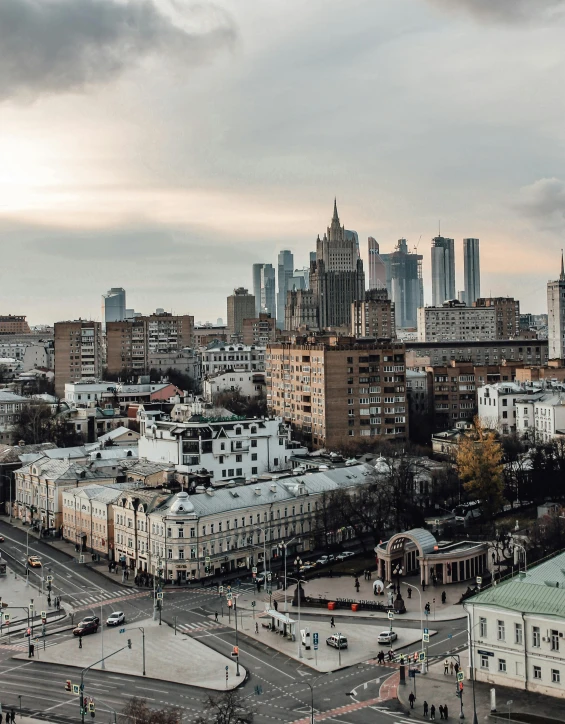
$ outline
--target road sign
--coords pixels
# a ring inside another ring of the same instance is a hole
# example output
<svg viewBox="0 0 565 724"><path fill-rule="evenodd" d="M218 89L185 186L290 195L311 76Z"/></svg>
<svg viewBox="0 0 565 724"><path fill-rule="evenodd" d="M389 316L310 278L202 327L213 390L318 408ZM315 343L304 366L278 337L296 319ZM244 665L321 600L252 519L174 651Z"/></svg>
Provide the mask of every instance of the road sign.
<svg viewBox="0 0 565 724"><path fill-rule="evenodd" d="M252 573L255 574L257 574L257 567L254 566L252 569Z"/></svg>
<svg viewBox="0 0 565 724"><path fill-rule="evenodd" d="M210 563L210 559L211 560L209 556L206 556L205 559L205 563L208 564Z"/></svg>
<svg viewBox="0 0 565 724"><path fill-rule="evenodd" d="M224 591L224 587L223 586L219 586L219 592L221 595Z"/></svg>
<svg viewBox="0 0 565 724"><path fill-rule="evenodd" d="M34 609L34 604L32 600L29 605L29 609L32 610Z"/></svg>
<svg viewBox="0 0 565 724"><path fill-rule="evenodd" d="M79 555L79 563L84 563L85 559L84 555Z"/></svg>
<svg viewBox="0 0 565 724"><path fill-rule="evenodd" d="M157 600L163 600L163 592L158 592L157 595Z"/></svg>
<svg viewBox="0 0 565 724"><path fill-rule="evenodd" d="M73 694L78 695L80 694L80 689L79 685L73 684L72 688Z"/></svg>
<svg viewBox="0 0 565 724"><path fill-rule="evenodd" d="M458 682L462 682L464 679L464 673L463 671L459 671L457 674L457 680Z"/></svg>
<svg viewBox="0 0 565 724"><path fill-rule="evenodd" d="M495 656L494 655L494 652L482 650L477 650L477 653L480 655L491 657Z"/></svg>
<svg viewBox="0 0 565 724"><path fill-rule="evenodd" d="M482 577L478 576L477 575L476 580L477 585L481 585L482 583Z"/></svg>
<svg viewBox="0 0 565 724"><path fill-rule="evenodd" d="M47 578L47 582L51 582L53 581L53 577L52 575L48 575Z"/></svg>
<svg viewBox="0 0 565 724"><path fill-rule="evenodd" d="M319 639L319 634L316 632L315 631L312 635L314 649L316 650L318 649Z"/></svg>
<svg viewBox="0 0 565 724"><path fill-rule="evenodd" d="M389 620L393 620L394 618L394 612L392 611L388 611L387 613L387 617Z"/></svg>
<svg viewBox="0 0 565 724"><path fill-rule="evenodd" d="M272 577L271 573L268 573L267 576L267 581L270 582L272 578Z"/></svg>
<svg viewBox="0 0 565 724"><path fill-rule="evenodd" d="M46 611L41 611L41 618L46 618L47 614Z"/></svg>
<svg viewBox="0 0 565 724"><path fill-rule="evenodd" d="M426 660L426 656L425 652L421 651L423 652L419 652L418 657L418 661L423 662Z"/></svg>
<svg viewBox="0 0 565 724"><path fill-rule="evenodd" d="M256 606L256 602L254 599L251 603L251 606L254 607Z"/></svg>
<svg viewBox="0 0 565 724"><path fill-rule="evenodd" d="M429 630L426 626L423 630L424 635L425 634L429 634Z"/></svg>
<svg viewBox="0 0 565 724"><path fill-rule="evenodd" d="M233 594L230 592L229 591L226 595L226 599L229 601L231 601L233 597Z"/></svg>
<svg viewBox="0 0 565 724"><path fill-rule="evenodd" d="M121 634L126 632L126 629L125 628L121 628L120 630L119 628L119 633Z"/></svg>
<svg viewBox="0 0 565 724"><path fill-rule="evenodd" d="M423 641L424 643L428 643L430 639L430 638L429 634L425 633L423 635Z"/></svg>
<svg viewBox="0 0 565 724"><path fill-rule="evenodd" d="M225 667L226 673L229 669L228 665L227 664Z"/></svg>
<svg viewBox="0 0 565 724"><path fill-rule="evenodd" d="M452 634L450 632L448 635L448 639L451 639L452 638Z"/></svg>

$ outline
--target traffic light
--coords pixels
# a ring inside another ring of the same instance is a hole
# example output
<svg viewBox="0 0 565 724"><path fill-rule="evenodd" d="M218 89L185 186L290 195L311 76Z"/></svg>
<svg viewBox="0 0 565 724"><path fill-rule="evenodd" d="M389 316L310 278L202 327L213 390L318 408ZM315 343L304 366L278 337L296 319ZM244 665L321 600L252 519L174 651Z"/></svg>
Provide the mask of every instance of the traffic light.
<svg viewBox="0 0 565 724"><path fill-rule="evenodd" d="M71 680L66 680L65 686L65 690L67 691L71 691Z"/></svg>
<svg viewBox="0 0 565 724"><path fill-rule="evenodd" d="M229 608L233 607L232 606L232 601L230 598L227 602Z"/></svg>
<svg viewBox="0 0 565 724"><path fill-rule="evenodd" d="M238 657L239 651L238 646L234 646L231 655L233 657Z"/></svg>
<svg viewBox="0 0 565 724"><path fill-rule="evenodd" d="M127 642L128 648L130 649L132 648L132 644L131 639L128 639Z"/></svg>
<svg viewBox="0 0 565 724"><path fill-rule="evenodd" d="M95 716L95 705L93 699L91 698L89 702L88 709L88 710L90 713L92 718L96 717Z"/></svg>

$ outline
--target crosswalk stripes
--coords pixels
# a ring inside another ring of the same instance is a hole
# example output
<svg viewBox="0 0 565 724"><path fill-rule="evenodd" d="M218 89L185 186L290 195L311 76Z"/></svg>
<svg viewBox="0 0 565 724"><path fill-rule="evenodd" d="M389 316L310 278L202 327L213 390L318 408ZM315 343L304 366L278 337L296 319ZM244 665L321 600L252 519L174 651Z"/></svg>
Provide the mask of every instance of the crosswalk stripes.
<svg viewBox="0 0 565 724"><path fill-rule="evenodd" d="M71 602L72 604L83 605L90 604L107 600L121 599L128 596L133 596L139 593L137 589L118 589L111 592L103 591L94 595L90 594L80 598L76 597L72 598ZM148 592L142 595L147 595Z"/></svg>
<svg viewBox="0 0 565 724"><path fill-rule="evenodd" d="M177 626L177 630L183 633L190 634L222 628L224 627L223 624L217 623L213 621L206 620L198 623L190 623L182 624Z"/></svg>

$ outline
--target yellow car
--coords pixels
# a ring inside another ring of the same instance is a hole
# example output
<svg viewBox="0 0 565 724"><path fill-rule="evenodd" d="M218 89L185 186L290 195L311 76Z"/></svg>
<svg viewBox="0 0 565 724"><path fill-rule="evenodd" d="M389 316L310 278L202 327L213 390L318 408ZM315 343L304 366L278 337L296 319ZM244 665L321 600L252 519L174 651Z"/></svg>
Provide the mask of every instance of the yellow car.
<svg viewBox="0 0 565 724"><path fill-rule="evenodd" d="M28 559L28 565L33 568L40 567L42 567L41 559L37 556L29 556Z"/></svg>

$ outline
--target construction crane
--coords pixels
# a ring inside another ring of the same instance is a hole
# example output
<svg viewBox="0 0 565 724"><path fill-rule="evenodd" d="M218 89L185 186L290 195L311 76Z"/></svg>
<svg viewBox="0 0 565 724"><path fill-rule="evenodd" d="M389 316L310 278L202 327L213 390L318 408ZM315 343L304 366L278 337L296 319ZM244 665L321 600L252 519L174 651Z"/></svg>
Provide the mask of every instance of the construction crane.
<svg viewBox="0 0 565 724"><path fill-rule="evenodd" d="M414 253L417 253L418 249L422 236L421 234L418 241L418 242L414 247Z"/></svg>

